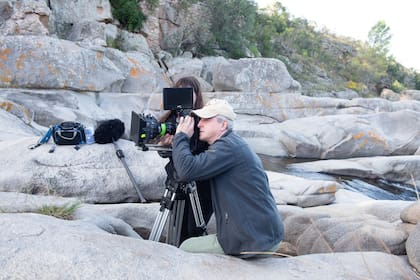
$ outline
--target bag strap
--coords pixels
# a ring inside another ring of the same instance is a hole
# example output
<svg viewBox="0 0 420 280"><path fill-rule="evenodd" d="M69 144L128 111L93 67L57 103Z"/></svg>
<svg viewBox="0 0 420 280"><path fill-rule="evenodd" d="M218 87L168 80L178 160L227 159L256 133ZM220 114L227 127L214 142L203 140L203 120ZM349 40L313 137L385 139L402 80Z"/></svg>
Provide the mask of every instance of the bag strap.
<svg viewBox="0 0 420 280"><path fill-rule="evenodd" d="M44 135L40 138L36 144L33 144L28 147L31 150L36 148L42 145L43 144L47 143L51 137L53 128L51 125Z"/></svg>

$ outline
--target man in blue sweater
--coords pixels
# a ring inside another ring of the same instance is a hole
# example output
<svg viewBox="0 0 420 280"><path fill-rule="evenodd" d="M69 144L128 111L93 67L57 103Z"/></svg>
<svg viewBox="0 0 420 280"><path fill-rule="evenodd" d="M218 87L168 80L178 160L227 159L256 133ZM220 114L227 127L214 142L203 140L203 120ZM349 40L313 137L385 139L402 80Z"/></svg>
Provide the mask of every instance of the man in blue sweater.
<svg viewBox="0 0 420 280"><path fill-rule="evenodd" d="M189 138L193 135L194 123L193 118L189 116L180 119L173 141L173 163L180 181L209 180L217 229L217 234L186 239L179 247L185 251L194 252L221 253L245 258L254 256L265 252L273 252L277 250L284 235L284 228L273 197L269 188L267 176L260 160L243 139L232 131L232 124L236 116L232 108L226 101L218 99L212 99L203 108L191 112L201 118L198 124L200 131L199 139L206 142L210 145L207 151L196 155L192 154L189 147Z"/></svg>

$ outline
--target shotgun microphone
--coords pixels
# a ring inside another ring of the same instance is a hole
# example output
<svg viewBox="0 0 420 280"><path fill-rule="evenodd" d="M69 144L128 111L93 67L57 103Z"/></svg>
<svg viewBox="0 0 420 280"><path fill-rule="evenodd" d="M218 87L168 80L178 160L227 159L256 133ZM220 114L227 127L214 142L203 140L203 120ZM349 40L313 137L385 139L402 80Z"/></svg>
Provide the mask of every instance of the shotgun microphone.
<svg viewBox="0 0 420 280"><path fill-rule="evenodd" d="M109 120L105 120L100 122L97 128L95 129L94 134L94 138L96 143L101 144L113 143L113 142L118 140L124 133L125 128L124 124L121 120L117 119L111 119Z"/></svg>

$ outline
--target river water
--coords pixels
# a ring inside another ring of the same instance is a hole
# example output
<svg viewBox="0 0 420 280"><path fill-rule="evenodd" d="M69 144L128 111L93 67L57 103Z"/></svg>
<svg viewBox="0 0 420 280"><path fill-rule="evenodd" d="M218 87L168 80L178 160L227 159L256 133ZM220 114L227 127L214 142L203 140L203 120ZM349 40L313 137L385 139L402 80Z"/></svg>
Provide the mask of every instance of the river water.
<svg viewBox="0 0 420 280"><path fill-rule="evenodd" d="M331 180L339 182L345 189L357 192L378 200L396 200L413 201L417 200L417 193L412 185L405 184L379 179L375 180L348 176L331 175L320 173L306 172L298 171L288 167L288 164L302 162L313 161L313 159L299 159L278 157L274 157L263 155L259 155L262 161L265 170L270 171L278 172L310 179L327 180Z"/></svg>

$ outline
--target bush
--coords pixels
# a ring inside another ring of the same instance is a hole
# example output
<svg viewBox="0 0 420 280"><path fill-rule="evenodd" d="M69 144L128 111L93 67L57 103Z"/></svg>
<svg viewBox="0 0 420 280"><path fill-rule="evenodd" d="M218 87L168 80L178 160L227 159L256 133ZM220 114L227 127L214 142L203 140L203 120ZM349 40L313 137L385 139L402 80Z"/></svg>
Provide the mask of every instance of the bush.
<svg viewBox="0 0 420 280"><path fill-rule="evenodd" d="M420 90L420 73L416 73L415 76L414 81L415 79L415 88L416 90Z"/></svg>
<svg viewBox="0 0 420 280"><path fill-rule="evenodd" d="M346 83L346 88L353 90L359 93L363 93L366 92L367 89L365 84L361 83L359 83L355 82L351 80Z"/></svg>
<svg viewBox="0 0 420 280"><path fill-rule="evenodd" d="M52 216L58 218L67 220L71 220L73 219L73 215L74 213L80 205L81 204L77 202L69 205L59 206L50 205L46 205L40 208L40 209L36 212L40 214Z"/></svg>
<svg viewBox="0 0 420 280"><path fill-rule="evenodd" d="M393 91L398 93L405 89L405 86L402 84L397 80L396 80L392 83L391 87L391 91L392 89Z"/></svg>
<svg viewBox="0 0 420 280"><path fill-rule="evenodd" d="M141 29L143 24L146 19L146 17L143 13L138 5L136 0L112 0L110 1L112 8L112 13L114 18L118 19L124 29L125 28L131 32L138 31Z"/></svg>

